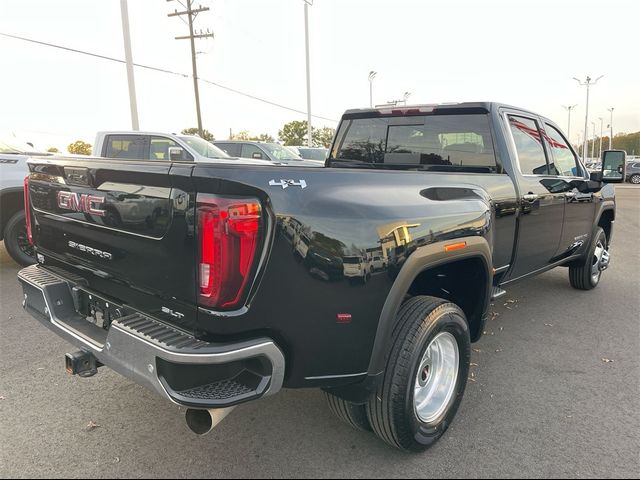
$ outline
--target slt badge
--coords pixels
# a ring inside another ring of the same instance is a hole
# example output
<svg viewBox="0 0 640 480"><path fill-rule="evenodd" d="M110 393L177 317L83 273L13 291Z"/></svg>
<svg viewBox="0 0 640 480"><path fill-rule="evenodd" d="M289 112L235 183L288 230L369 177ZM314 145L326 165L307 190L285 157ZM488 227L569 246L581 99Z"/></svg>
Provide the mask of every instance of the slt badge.
<svg viewBox="0 0 640 480"><path fill-rule="evenodd" d="M300 180L296 182L296 181L290 179L288 180L282 179L278 182L277 182L273 179L269 181L269 185L272 186L280 186L284 189L285 189L291 186L298 186L302 188L303 189L307 187L307 184L305 180Z"/></svg>

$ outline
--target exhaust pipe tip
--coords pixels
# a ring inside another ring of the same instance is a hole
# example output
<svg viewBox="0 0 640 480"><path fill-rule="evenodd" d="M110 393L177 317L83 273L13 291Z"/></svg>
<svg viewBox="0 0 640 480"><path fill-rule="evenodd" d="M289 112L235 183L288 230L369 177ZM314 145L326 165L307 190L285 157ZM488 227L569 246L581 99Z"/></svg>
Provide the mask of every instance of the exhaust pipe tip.
<svg viewBox="0 0 640 480"><path fill-rule="evenodd" d="M213 409L198 409L188 408L185 414L185 418L187 425L191 431L200 436L208 434L228 415L233 411L235 407L227 407L229 408Z"/></svg>

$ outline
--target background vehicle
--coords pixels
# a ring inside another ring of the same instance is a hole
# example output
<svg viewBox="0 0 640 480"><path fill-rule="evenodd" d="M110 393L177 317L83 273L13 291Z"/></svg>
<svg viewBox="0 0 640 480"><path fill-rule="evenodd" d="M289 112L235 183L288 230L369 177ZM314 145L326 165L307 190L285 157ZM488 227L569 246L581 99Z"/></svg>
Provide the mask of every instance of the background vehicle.
<svg viewBox="0 0 640 480"><path fill-rule="evenodd" d="M218 141L212 142L217 146L228 154L234 156L262 161L269 161L280 164L289 164L303 166L319 166L314 163L305 161L296 153L288 148L276 143L225 140L227 141Z"/></svg>
<svg viewBox="0 0 640 480"><path fill-rule="evenodd" d="M640 162L628 162L626 168L626 181L635 184L640 184Z"/></svg>
<svg viewBox="0 0 640 480"><path fill-rule="evenodd" d="M367 282L371 273L371 268L370 264L367 260L366 256L358 255L351 255L343 257L344 276L352 280L360 280L363 284Z"/></svg>
<svg viewBox="0 0 640 480"><path fill-rule="evenodd" d="M607 267L616 212L613 184L624 181L624 151L605 151L602 171L589 176L556 124L527 110L494 103L464 103L353 110L344 113L325 168L299 168L295 166L246 165L241 169L226 164L104 159L33 159L27 189L31 226L40 264L20 271L26 311L81 350L67 357L68 371L90 376L103 364L187 408L187 422L195 432L205 433L238 404L274 394L282 388L324 388L332 410L348 424L374 433L391 446L415 452L426 449L440 438L454 418L468 379L471 345L483 336L490 301L503 295L510 284L558 266L568 267L570 285L579 290L594 290ZM388 260L388 275L373 275L360 289L342 281L317 281L322 265L336 267L346 258L380 250ZM114 228L105 223L107 210L116 207L131 184L136 186L135 199L159 206L155 222L133 221ZM307 259L314 252L320 255L312 267Z"/></svg>
<svg viewBox="0 0 640 480"><path fill-rule="evenodd" d="M313 161L321 162L324 164L328 154L328 149L320 147L294 146L287 146L286 148L291 150L297 154L297 155L306 160Z"/></svg>
<svg viewBox="0 0 640 480"><path fill-rule="evenodd" d="M14 139L0 140L0 240L4 241L7 251L17 263L24 266L34 263L33 254L33 247L28 243L25 221L23 188L24 190L24 179L28 172L27 161L31 155L47 156L51 154L44 152L38 152L30 145L19 142Z"/></svg>
<svg viewBox="0 0 640 480"><path fill-rule="evenodd" d="M164 161L209 162L255 164L255 160L240 160L231 157L211 143L197 136L171 134L155 132L121 131L97 132L91 155L98 157L128 159L139 159Z"/></svg>

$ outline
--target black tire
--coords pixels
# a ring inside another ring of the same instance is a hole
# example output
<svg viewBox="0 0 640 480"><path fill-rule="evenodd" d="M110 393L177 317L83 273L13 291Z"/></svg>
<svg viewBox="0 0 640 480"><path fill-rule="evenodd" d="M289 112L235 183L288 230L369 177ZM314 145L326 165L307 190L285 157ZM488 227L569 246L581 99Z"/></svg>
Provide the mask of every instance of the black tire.
<svg viewBox="0 0 640 480"><path fill-rule="evenodd" d="M629 178L629 182L633 184L640 184L640 174L634 174Z"/></svg>
<svg viewBox="0 0 640 480"><path fill-rule="evenodd" d="M365 405L359 405L342 399L328 392L324 392L328 405L333 414L348 425L357 430L370 432L373 431L369 422Z"/></svg>
<svg viewBox="0 0 640 480"><path fill-rule="evenodd" d="M9 220L5 226L4 233L4 241L5 247L10 256L21 266L27 266L35 263L34 250L32 246L28 244L26 224L25 221L25 213L21 210L13 215Z"/></svg>
<svg viewBox="0 0 640 480"><path fill-rule="evenodd" d="M596 287L599 283L602 272L595 278L593 277L592 270L594 263L595 252L599 242L608 250L606 234L602 228L598 227L594 233L592 241L585 259L573 264L569 264L569 278L571 286L576 289L583 290L590 290Z"/></svg>
<svg viewBox="0 0 640 480"><path fill-rule="evenodd" d="M464 312L456 305L440 298L425 296L418 296L410 299L402 305L398 314L398 321L393 333L392 346L386 357L386 368L377 391L371 396L367 405L367 413L373 430L382 440L399 449L416 452L423 451L433 445L444 433L454 418L463 396L467 381L470 361L470 338L468 326ZM451 334L455 340L458 348L458 370L453 392L443 412L429 424L420 419L414 406L414 389L420 366L427 348L435 337L444 332Z"/></svg>

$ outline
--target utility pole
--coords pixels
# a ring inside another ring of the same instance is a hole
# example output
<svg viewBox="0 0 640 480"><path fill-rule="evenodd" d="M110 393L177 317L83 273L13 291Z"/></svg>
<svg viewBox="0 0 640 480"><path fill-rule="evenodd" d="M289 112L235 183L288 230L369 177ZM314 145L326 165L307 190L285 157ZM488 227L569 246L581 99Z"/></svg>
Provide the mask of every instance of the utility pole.
<svg viewBox="0 0 640 480"><path fill-rule="evenodd" d="M609 123L610 130L609 149L610 150L612 149L613 133L613 115L614 107L612 107L607 110L610 112L610 125Z"/></svg>
<svg viewBox="0 0 640 480"><path fill-rule="evenodd" d="M306 68L306 76L307 98L307 143L308 147L313 147L312 136L311 113L311 103L310 80L310 69L309 46L309 38L308 15L308 7L313 4L313 0L305 0L304 9L305 35Z"/></svg>
<svg viewBox="0 0 640 480"><path fill-rule="evenodd" d="M571 116L571 110L577 106L577 105L564 106L563 104L563 108L568 111L568 123L567 138L571 139L570 138L570 134Z"/></svg>
<svg viewBox="0 0 640 480"><path fill-rule="evenodd" d="M199 136L202 138L204 137L201 116L199 94L197 68L195 44L195 39L213 38L214 34L207 29L207 33L202 31L195 33L193 23L199 13L211 10L200 5L196 9L192 8L193 0L186 0L186 4L181 0L176 0L187 10L179 12L177 9L167 17L181 17L186 15L188 19L187 23L189 27L189 35L175 37L176 40L190 39L192 62L194 89L196 106L197 120ZM169 2L174 0L166 0Z"/></svg>
<svg viewBox="0 0 640 480"><path fill-rule="evenodd" d="M137 104L135 84L130 35L127 0L121 0L121 13L123 36L126 64L128 84L130 105L132 128L135 132L139 130L139 122L137 108Z"/></svg>
<svg viewBox="0 0 640 480"><path fill-rule="evenodd" d="M602 147L603 127L603 119L602 117L598 117L598 118L600 121L600 130L599 153L599 157L597 158L602 158Z"/></svg>
<svg viewBox="0 0 640 480"><path fill-rule="evenodd" d="M588 151L588 124L589 102L589 91L590 85L594 85L605 75L602 75L594 81L587 75L586 80L587 81L583 82L577 78L573 77L581 86L586 86L586 105L585 122L584 133L583 156L583 161Z"/></svg>

